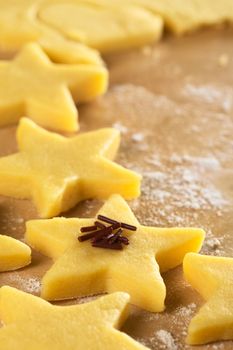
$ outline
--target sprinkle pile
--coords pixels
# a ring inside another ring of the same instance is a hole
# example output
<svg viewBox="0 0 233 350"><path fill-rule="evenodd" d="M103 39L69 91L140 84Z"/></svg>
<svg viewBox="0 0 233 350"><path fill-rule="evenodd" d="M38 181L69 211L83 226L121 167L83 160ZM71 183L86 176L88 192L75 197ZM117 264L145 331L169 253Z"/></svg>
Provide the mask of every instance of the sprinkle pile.
<svg viewBox="0 0 233 350"><path fill-rule="evenodd" d="M129 245L129 239L125 236L122 235L124 229L132 231L136 231L137 227L126 223L122 223L102 215L98 215L97 221L95 221L93 226L87 226L80 229L81 233L86 233L78 237L78 240L81 242L91 239L91 243L93 247L101 248L118 250L122 250L124 245Z"/></svg>

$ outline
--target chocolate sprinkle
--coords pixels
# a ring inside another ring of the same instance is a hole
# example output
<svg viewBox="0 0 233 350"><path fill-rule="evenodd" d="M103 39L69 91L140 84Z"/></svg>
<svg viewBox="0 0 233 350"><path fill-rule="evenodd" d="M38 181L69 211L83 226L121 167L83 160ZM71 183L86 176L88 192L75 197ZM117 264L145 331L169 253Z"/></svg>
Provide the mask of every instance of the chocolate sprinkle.
<svg viewBox="0 0 233 350"><path fill-rule="evenodd" d="M114 220L102 215L98 215L98 219L107 223L114 225L115 224L120 226L117 227L121 227L124 228L128 230L135 231L137 230L137 227L136 226L125 223L119 222L115 220Z"/></svg>
<svg viewBox="0 0 233 350"><path fill-rule="evenodd" d="M88 233L84 235L78 237L78 240L81 242L83 242L90 239L95 237L95 236L98 231L93 231L95 232Z"/></svg>
<svg viewBox="0 0 233 350"><path fill-rule="evenodd" d="M122 229L120 229L113 235L114 236L109 239L109 243L112 244L116 242L122 233L123 232Z"/></svg>
<svg viewBox="0 0 233 350"><path fill-rule="evenodd" d="M106 236L112 233L113 231L113 229L110 225L109 227L105 227L104 229L97 231L92 241L93 243L101 240Z"/></svg>
<svg viewBox="0 0 233 350"><path fill-rule="evenodd" d="M119 237L119 241L126 245L129 245L129 241L127 237L124 236L120 236L122 237Z"/></svg>
<svg viewBox="0 0 233 350"><path fill-rule="evenodd" d="M79 230L82 232L88 232L92 231L97 230L97 226L96 225L94 226L83 227Z"/></svg>
<svg viewBox="0 0 233 350"><path fill-rule="evenodd" d="M115 220L114 220L102 215L98 215L97 219L98 218L100 220L110 224L119 224L119 222Z"/></svg>
<svg viewBox="0 0 233 350"><path fill-rule="evenodd" d="M124 245L129 245L129 239L125 236L123 236L123 229L134 231L136 231L137 227L126 223L122 223L102 215L98 215L98 220L94 222L93 226L82 227L80 230L82 232L89 232L85 234L78 237L78 240L81 242L91 239L91 243L93 247L108 249L118 250L122 250ZM111 225L107 226L100 221L110 224Z"/></svg>
<svg viewBox="0 0 233 350"><path fill-rule="evenodd" d="M106 226L102 223L98 221L95 221L94 223L96 227L100 228L101 229L105 228Z"/></svg>
<svg viewBox="0 0 233 350"><path fill-rule="evenodd" d="M122 223L120 224L122 228L124 228L128 230L135 231L137 230L137 227L135 226L124 223Z"/></svg>

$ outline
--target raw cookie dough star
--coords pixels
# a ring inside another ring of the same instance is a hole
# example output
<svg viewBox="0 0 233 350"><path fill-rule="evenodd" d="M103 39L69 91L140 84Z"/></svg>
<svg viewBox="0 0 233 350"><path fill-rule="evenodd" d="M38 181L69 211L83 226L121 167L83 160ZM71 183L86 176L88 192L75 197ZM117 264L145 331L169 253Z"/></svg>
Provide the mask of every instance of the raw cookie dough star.
<svg viewBox="0 0 233 350"><path fill-rule="evenodd" d="M136 197L140 194L140 176L132 171L126 169L112 161L118 149L120 141L120 134L116 129L110 128L100 129L96 131L84 133L74 137L68 138L45 130L38 126L31 120L26 118L22 118L17 131L17 136L19 152L5 157L0 158L0 194L20 198L33 198L41 217L51 217L69 209L82 200L90 198L106 198L113 193L119 193L128 199Z"/></svg>
<svg viewBox="0 0 233 350"><path fill-rule="evenodd" d="M233 340L233 258L229 258L212 256L206 256L192 253L188 253L185 257L183 264L185 278L202 296L207 302L201 308L195 317L191 321L189 326L187 342L192 345L199 344L204 344L215 341L224 340Z"/></svg>
<svg viewBox="0 0 233 350"><path fill-rule="evenodd" d="M129 301L129 296L125 293L116 293L106 296L101 297L94 301L79 305L65 306L54 306L40 298L23 292L10 287L5 286L0 289L0 314L4 325L0 330L0 349L9 350L15 349L20 350L103 350L144 350L148 349L128 336L124 333L118 330L124 322L127 317L127 305Z"/></svg>
<svg viewBox="0 0 233 350"><path fill-rule="evenodd" d="M113 194L100 210L98 214L104 215L113 219L133 225L137 227L137 232L126 231L125 235L129 238L129 245L120 251L92 247L89 241L79 243L77 238L81 227L92 225L96 219L76 219L56 218L49 220L36 220L28 221L26 225L26 240L31 246L55 260L55 262L42 280L42 297L49 300L62 299L105 292L122 291L129 293L133 304L153 312L163 311L166 289L160 273L177 266L181 263L185 254L191 251L199 251L204 237L204 231L196 228L163 228L147 227L140 225L130 208L121 196Z"/></svg>
<svg viewBox="0 0 233 350"><path fill-rule="evenodd" d="M38 123L44 126L63 131L72 132L78 130L77 117L77 110L73 99L77 102L84 102L104 93L107 86L107 72L105 68L99 66L89 65L60 65L52 63L37 44L28 44L22 50L12 61L0 61L0 126L16 122L22 115L26 115ZM71 97L72 92L73 98Z"/></svg>
<svg viewBox="0 0 233 350"><path fill-rule="evenodd" d="M9 271L21 268L31 263L31 249L25 244L11 237L3 235L0 235L0 272L7 271Z"/></svg>

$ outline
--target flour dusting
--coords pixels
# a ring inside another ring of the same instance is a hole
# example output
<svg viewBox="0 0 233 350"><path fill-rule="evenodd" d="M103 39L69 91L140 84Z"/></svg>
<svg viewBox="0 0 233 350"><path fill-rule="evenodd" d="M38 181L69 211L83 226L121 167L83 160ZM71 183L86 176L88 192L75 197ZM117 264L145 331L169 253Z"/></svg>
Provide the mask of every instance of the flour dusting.
<svg viewBox="0 0 233 350"><path fill-rule="evenodd" d="M11 278L12 282L17 283L18 287L22 290L26 292L34 294L38 294L40 291L41 287L41 283L39 279L37 278L32 278L34 277L28 278L22 277L19 273L15 272L15 273L11 275L10 280Z"/></svg>

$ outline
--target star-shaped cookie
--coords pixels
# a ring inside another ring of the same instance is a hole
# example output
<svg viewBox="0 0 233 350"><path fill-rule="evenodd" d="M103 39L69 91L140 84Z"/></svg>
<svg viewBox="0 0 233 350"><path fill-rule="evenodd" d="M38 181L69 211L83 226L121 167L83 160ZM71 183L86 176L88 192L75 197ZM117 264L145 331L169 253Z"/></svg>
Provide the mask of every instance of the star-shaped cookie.
<svg viewBox="0 0 233 350"><path fill-rule="evenodd" d="M204 344L210 342L222 340L233 340L233 258L229 258L212 256L206 256L192 253L188 253L185 257L183 264L185 277L190 284L199 292L206 301L197 314L191 321L189 326L187 342L192 345L199 344Z"/></svg>
<svg viewBox="0 0 233 350"><path fill-rule="evenodd" d="M80 235L80 227L93 225L96 219L56 218L49 220L37 220L27 221L26 238L27 243L44 254L56 260L42 280L42 297L49 300L62 299L105 292L123 291L129 293L133 304L153 312L158 312L164 310L164 301L166 293L166 289L160 273L179 265L182 261L185 254L191 251L199 251L204 237L204 230L193 228L164 228L146 227L140 224L123 198L118 195L112 195L98 213L118 221L137 226L137 231L133 232L126 230L125 234L129 240L129 245L119 252L108 249L94 248L89 241L81 242L76 238Z"/></svg>
<svg viewBox="0 0 233 350"><path fill-rule="evenodd" d="M23 267L31 263L31 249L25 244L11 237L3 235L0 235L0 272L7 271L15 270Z"/></svg>
<svg viewBox="0 0 233 350"><path fill-rule="evenodd" d="M72 132L78 130L77 115L77 110L74 101L79 102L85 102L105 92L107 85L107 72L105 68L99 66L89 65L60 65L52 63L37 44L28 44L22 50L12 61L0 61L0 126L6 125L17 121L24 115L28 116L36 122L46 127L63 131Z"/></svg>
<svg viewBox="0 0 233 350"><path fill-rule="evenodd" d="M90 198L106 198L113 193L120 193L126 198L132 198L137 197L140 193L140 181L141 177L137 174L111 161L114 158L120 143L120 133L115 129L111 128L107 128L85 133L69 138L47 131L37 125L31 120L26 118L22 118L17 131L17 137L19 152L15 154L0 158L0 194L20 198L33 198L39 212L40 216L45 218L55 216L69 209L82 200Z"/></svg>
<svg viewBox="0 0 233 350"><path fill-rule="evenodd" d="M125 293L115 293L84 304L68 306L54 306L40 298L23 292L10 287L5 286L0 289L0 316L4 324L0 331L0 349L9 350L15 349L20 350L103 350L144 350L148 349L128 336L124 333L118 330L124 322L127 317L127 305L129 301L129 296Z"/></svg>

